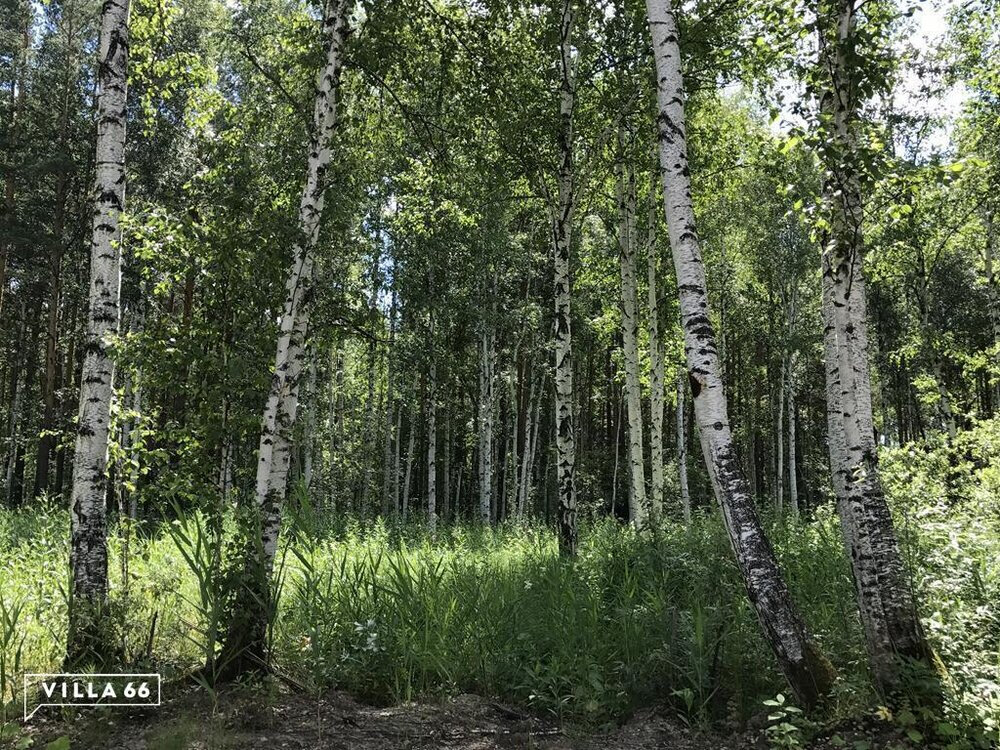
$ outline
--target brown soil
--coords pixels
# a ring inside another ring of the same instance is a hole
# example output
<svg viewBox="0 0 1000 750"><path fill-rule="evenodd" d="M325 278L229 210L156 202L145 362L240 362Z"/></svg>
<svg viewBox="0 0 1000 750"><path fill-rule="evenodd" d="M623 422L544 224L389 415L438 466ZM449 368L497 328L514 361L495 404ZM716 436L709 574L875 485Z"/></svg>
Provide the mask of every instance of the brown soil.
<svg viewBox="0 0 1000 750"><path fill-rule="evenodd" d="M606 731L588 732L556 723L482 697L463 695L436 703L409 703L391 707L376 707L362 704L341 693L331 692L319 698L293 693L270 695L244 688L222 691L214 708L202 691L191 690L176 696L157 709L147 709L125 714L118 710L102 709L70 715L36 716L24 732L33 738L32 750L44 749L49 742L68 736L72 750L313 750L504 750L518 748L549 750L765 750L767 746L757 732L725 737L693 731L677 720L651 710L639 713L623 726Z"/></svg>

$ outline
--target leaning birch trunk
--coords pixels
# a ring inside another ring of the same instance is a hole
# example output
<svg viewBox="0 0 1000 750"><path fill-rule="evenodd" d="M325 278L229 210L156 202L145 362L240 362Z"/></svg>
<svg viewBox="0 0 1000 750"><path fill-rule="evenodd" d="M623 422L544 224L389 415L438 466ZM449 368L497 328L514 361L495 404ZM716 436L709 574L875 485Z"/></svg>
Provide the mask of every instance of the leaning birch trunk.
<svg viewBox="0 0 1000 750"><path fill-rule="evenodd" d="M71 542L72 602L67 649L67 664L101 661L106 652L104 614L107 595L106 475L113 365L108 349L109 339L117 334L120 312L120 219L125 200L125 158L129 0L105 0L102 9L98 57L97 130L94 221L92 226L89 301L71 501Z"/></svg>
<svg viewBox="0 0 1000 750"><path fill-rule="evenodd" d="M323 32L327 40L325 65L318 76L307 161L307 173L300 201L298 220L298 239L293 248L277 342L274 371L263 417L257 464L255 505L260 521L260 541L250 546L245 593L250 597L237 603L224 647L223 662L229 677L267 667L266 638L267 617L272 605L269 591L291 456L300 384L305 360L313 279L314 257L323 210L327 174L332 155L332 137L337 121L337 99L350 0L329 0L323 16Z"/></svg>
<svg viewBox="0 0 1000 750"><path fill-rule="evenodd" d="M686 393L685 382L686 378L684 369L680 367L677 378L677 418L676 433L678 472L680 498L683 516L685 523L690 523L692 514L687 467L687 446L685 413Z"/></svg>
<svg viewBox="0 0 1000 750"><path fill-rule="evenodd" d="M571 351L570 280L569 268L574 197L573 147L573 114L575 95L575 67L572 48L573 13L571 0L563 0L560 24L560 100L558 142L560 161L558 171L558 202L553 208L552 225L554 259L555 315L554 323L555 353L555 409L556 431L559 546L561 555L576 555L577 531L575 481L575 435L573 405L573 376Z"/></svg>
<svg viewBox="0 0 1000 750"><path fill-rule="evenodd" d="M638 348L638 331L636 267L634 241L635 188L633 172L624 163L624 153L616 166L619 219L618 237L621 287L621 323L626 381L625 385L628 421L628 447L630 488L629 497L629 520L636 527L644 526L646 519L646 503L642 435L641 389L639 377ZM619 131L619 151L624 151L624 135Z"/></svg>
<svg viewBox="0 0 1000 750"><path fill-rule="evenodd" d="M663 455L664 397L664 352L659 337L659 317L656 280L657 268L653 230L654 223L651 219L648 230L649 234L646 245L647 266L649 331L650 383L650 413L651 417L650 438L651 472L650 507L650 517L655 524L662 517L662 505L664 478ZM652 209L654 203L651 196L650 205Z"/></svg>
<svg viewBox="0 0 1000 750"><path fill-rule="evenodd" d="M678 286L688 372L703 449L716 483L722 514L742 577L768 642L777 657L778 664L799 700L808 707L816 704L831 688L835 672L808 634L780 572L771 544L765 535L737 459L728 420L727 407L707 295L705 275L692 207L684 115L684 94L677 24L669 0L646 0L657 76L658 136L665 209Z"/></svg>
<svg viewBox="0 0 1000 750"><path fill-rule="evenodd" d="M831 444L842 439L843 454L834 466L834 484L840 494L838 512L851 563L855 589L873 673L880 691L888 696L902 688L905 662L915 661L932 670L933 655L924 636L879 475L873 425L868 354L866 296L861 235L863 207L858 175L854 171L856 101L853 92L850 49L855 31L855 8L852 0L838 0L832 8L830 33L820 34L823 69L830 73L829 86L820 100L822 121L832 147L823 154L830 177L824 187L824 204L829 213L830 232L824 247L823 296L828 397L836 390L833 403L828 403L828 421L831 425Z"/></svg>

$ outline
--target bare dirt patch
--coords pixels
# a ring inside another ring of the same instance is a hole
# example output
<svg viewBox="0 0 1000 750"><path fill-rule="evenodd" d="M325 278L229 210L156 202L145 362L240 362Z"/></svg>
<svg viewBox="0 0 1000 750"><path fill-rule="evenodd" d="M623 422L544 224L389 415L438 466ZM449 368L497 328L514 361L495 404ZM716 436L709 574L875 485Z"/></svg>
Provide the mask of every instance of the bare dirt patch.
<svg viewBox="0 0 1000 750"><path fill-rule="evenodd" d="M558 723L480 696L462 695L437 702L408 703L387 707L365 705L340 692L330 692L318 697L286 692L276 694L247 688L220 691L215 706L202 690L186 690L155 709L143 709L127 714L105 709L49 717L26 727L36 749L44 749L48 743L66 736L70 748L90 750L312 750L508 750L516 748L547 750L746 750L768 747L758 732L724 736L694 731L676 719L653 710L640 711L622 726L604 731L585 731L578 727L561 727Z"/></svg>

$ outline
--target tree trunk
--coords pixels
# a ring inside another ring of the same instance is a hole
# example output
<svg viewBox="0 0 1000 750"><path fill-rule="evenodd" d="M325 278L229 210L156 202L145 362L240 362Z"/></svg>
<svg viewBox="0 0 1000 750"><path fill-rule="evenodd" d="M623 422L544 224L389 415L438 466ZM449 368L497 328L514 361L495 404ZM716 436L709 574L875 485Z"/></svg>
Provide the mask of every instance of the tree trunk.
<svg viewBox="0 0 1000 750"><path fill-rule="evenodd" d="M994 210L988 210L985 217L984 258L984 270L986 278L990 320L991 320L993 344L995 349L994 360L994 365L1000 365L1000 320L1000 292L994 272L996 232ZM994 410L1000 409L1000 377L992 385L992 404Z"/></svg>
<svg viewBox="0 0 1000 750"><path fill-rule="evenodd" d="M778 391L777 422L776 431L778 438L776 448L777 454L776 458L775 497L775 507L778 514L782 514L784 510L783 490L784 486L784 459L783 446L784 426L783 422L784 408L784 398L786 390L787 372L787 361L783 352L782 354L780 386Z"/></svg>
<svg viewBox="0 0 1000 750"><path fill-rule="evenodd" d="M396 407L394 353L397 306L396 290L392 290L388 325L389 329L386 356L386 389L385 412L385 431L383 447L383 475L381 509L383 517L388 517L390 513L395 511L397 496L393 498L390 494L393 488L392 473L395 468L397 475L394 483L398 485L398 460L394 465L392 449L394 437L393 430L394 421L393 412ZM395 437L398 448L398 432Z"/></svg>
<svg viewBox="0 0 1000 750"><path fill-rule="evenodd" d="M7 503L13 507L12 487L19 437L20 420L20 402L24 397L22 385L22 372L28 356L28 325L27 302L22 296L17 326L17 337L14 352L14 360L11 366L7 401L9 408L6 428L8 452L5 457L4 486Z"/></svg>
<svg viewBox="0 0 1000 750"><path fill-rule="evenodd" d="M413 467L416 448L416 428L413 409L411 409L408 427L409 432L406 459L406 465L401 508L401 517L404 522L408 521L408 516L411 484Z"/></svg>
<svg viewBox="0 0 1000 750"><path fill-rule="evenodd" d="M641 389L639 377L637 294L634 232L635 212L635 190L634 173L624 162L625 135L619 131L620 160L616 166L616 174L619 220L618 240L621 289L621 322L625 373L626 377L625 386L628 419L629 495L629 520L637 528L645 524L647 517L642 430Z"/></svg>
<svg viewBox="0 0 1000 750"><path fill-rule="evenodd" d="M677 24L669 0L646 0L657 75L658 125L659 151L665 209L678 286L688 368L699 432L711 475L715 477L719 503L736 559L750 598L778 664L799 700L808 707L814 705L830 690L835 672L809 636L780 572L771 544L765 535L737 459L728 420L727 407L707 295L705 275L692 207L684 115L684 94Z"/></svg>
<svg viewBox="0 0 1000 750"><path fill-rule="evenodd" d="M33 13L25 13L24 24L21 35L21 47L14 63L16 71L13 77L13 85L17 92L13 105L8 133L9 144L20 147L20 122L24 111L29 65L29 54L32 42L32 29ZM14 169L8 169L4 179L4 225L13 228L16 211L16 173ZM2 314L8 285L7 274L8 259L13 243L6 239L0 239L0 318Z"/></svg>
<svg viewBox="0 0 1000 750"><path fill-rule="evenodd" d="M555 310L555 408L556 428L559 547L561 555L575 555L577 543L577 521L575 485L575 436L573 406L573 373L571 349L570 284L570 259L571 233L574 203L573 132L573 114L575 99L575 63L572 47L573 8L571 0L563 0L560 22L560 113L558 135L559 158L558 179L558 203L553 209L552 223L554 262Z"/></svg>
<svg viewBox="0 0 1000 750"><path fill-rule="evenodd" d="M427 416L427 508L428 528L432 535L436 532L437 518L437 475L436 454L437 446L436 395L437 383L436 364L433 343L433 319L432 317L429 335L430 343L430 358L427 402L426 406Z"/></svg>
<svg viewBox="0 0 1000 750"><path fill-rule="evenodd" d="M24 380L17 397L13 417L16 426L12 432L14 438L12 445L12 467L9 472L8 493L8 502L13 507L20 507L24 500L24 477L27 441L27 433L30 428L34 403L33 394L38 368L38 347L41 325L42 294L40 289L28 289L28 296L33 299L29 320L25 323L25 327L30 328L25 347Z"/></svg>
<svg viewBox="0 0 1000 750"><path fill-rule="evenodd" d="M789 371L787 376L786 393L788 433L788 461L789 483L789 506L792 514L797 517L799 512L799 504L797 478L796 431L795 392L793 375L794 369L794 353L789 356Z"/></svg>
<svg viewBox="0 0 1000 750"><path fill-rule="evenodd" d="M663 452L664 402L664 351L659 336L659 314L656 279L657 271L657 258L655 250L654 216L650 216L646 246L648 298L650 375L650 446L651 466L650 517L655 524L662 516L663 489L664 483ZM650 201L650 212L655 211L655 204L651 194ZM686 492L686 475L684 489Z"/></svg>
<svg viewBox="0 0 1000 750"><path fill-rule="evenodd" d="M102 661L107 654L105 615L107 593L106 476L113 364L106 342L118 333L120 288L120 217L125 201L125 151L129 0L105 0L102 7L98 62L98 121L96 151L95 203L91 242L89 302L71 497L71 557L73 602L67 645L67 665Z"/></svg>
<svg viewBox="0 0 1000 750"><path fill-rule="evenodd" d="M311 359L307 369L307 381L305 386L306 410L302 433L303 446L302 451L302 468L301 477L304 488L308 491L311 487L315 446L317 389L316 384L316 366L315 359Z"/></svg>
<svg viewBox="0 0 1000 750"><path fill-rule="evenodd" d="M828 405L828 421L837 423L831 431L831 445L842 439L844 453L833 467L835 488L841 482L838 510L845 541L851 559L855 588L873 672L880 690L887 695L901 688L903 662L909 658L932 668L932 654L924 636L880 480L874 436L868 354L866 299L861 232L863 207L858 177L850 154L855 152L854 120L856 116L851 53L856 24L852 0L837 0L826 36L820 28L822 67L830 73L829 89L822 96L820 107L831 148L823 153L829 176L824 187L824 202L830 213L830 231L824 249L824 318L828 331L827 352L828 396L835 390L839 397Z"/></svg>
<svg viewBox="0 0 1000 750"><path fill-rule="evenodd" d="M686 390L685 385L686 375L683 367L678 370L677 381L677 420L676 431L678 471L680 498L681 506L685 523L690 523L692 514L690 494L688 482L687 459L687 433L685 421Z"/></svg>
<svg viewBox="0 0 1000 750"><path fill-rule="evenodd" d="M276 349L274 372L263 415L256 474L255 505L260 519L261 539L251 543L247 554L249 578L246 593L250 598L237 608L223 650L228 676L267 668L266 637L266 613L271 608L270 583L293 444L300 384L305 360L313 279L314 251L319 236L329 164L332 156L332 137L337 121L337 101L350 0L328 0L323 17L323 32L327 39L326 59L317 81L307 163L307 173L300 201L298 220L298 239L293 247Z"/></svg>
<svg viewBox="0 0 1000 750"><path fill-rule="evenodd" d="M450 409L446 409L444 418L445 422L444 431L444 445L442 475L443 482L442 491L442 507L439 515L442 522L447 523L450 516L451 488L452 454L452 415Z"/></svg>
<svg viewBox="0 0 1000 750"><path fill-rule="evenodd" d="M399 514L401 498L400 496L401 462L400 452L401 448L402 428L402 405L397 402L394 433L395 441L393 464L392 493L392 504L391 513L395 515Z"/></svg>
<svg viewBox="0 0 1000 750"><path fill-rule="evenodd" d="M530 381L528 398L524 421L522 425L522 450L516 509L517 518L523 518L526 510L527 500L529 496L528 486L530 482L530 465L532 453L532 444L533 422L535 415L533 411L538 387L536 379L531 377L533 367L529 363L525 371Z"/></svg>
<svg viewBox="0 0 1000 750"><path fill-rule="evenodd" d="M484 328L481 337L479 411L479 502L479 518L481 522L488 525L491 520L493 457L493 407L495 344L493 334Z"/></svg>

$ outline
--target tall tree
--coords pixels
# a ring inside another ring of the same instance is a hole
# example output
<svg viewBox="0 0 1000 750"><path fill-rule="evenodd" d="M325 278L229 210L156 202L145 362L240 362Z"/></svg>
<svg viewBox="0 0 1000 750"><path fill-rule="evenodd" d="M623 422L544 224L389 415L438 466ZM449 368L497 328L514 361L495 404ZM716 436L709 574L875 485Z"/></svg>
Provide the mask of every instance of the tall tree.
<svg viewBox="0 0 1000 750"><path fill-rule="evenodd" d="M805 705L814 706L831 688L834 675L833 668L809 635L780 572L771 544L764 533L735 451L713 325L711 321L704 268L692 204L684 105L684 91L678 28L670 0L646 0L657 81L657 128L664 206L678 287L688 373L703 450L735 556L751 601L780 668L796 695Z"/></svg>
<svg viewBox="0 0 1000 750"><path fill-rule="evenodd" d="M121 232L120 219L125 203L125 162L129 0L105 0L102 6L98 61L97 126L94 218L91 239L89 301L70 507L71 527L72 603L67 644L67 664L76 664L102 658L106 649L104 619L108 587L106 530L107 460L114 364L109 350L110 339L117 334L120 320Z"/></svg>
<svg viewBox="0 0 1000 750"><path fill-rule="evenodd" d="M820 6L820 71L825 83L820 102L820 120L824 146L820 151L827 170L824 188L824 204L830 218L823 259L823 304L831 462L841 524L852 567L856 594L874 676L882 692L889 694L901 688L903 662L909 658L931 667L932 655L924 635L880 479L874 431L868 344L866 284L863 266L861 164L858 142L858 106L866 86L858 62L857 5L854 0L837 0Z"/></svg>
<svg viewBox="0 0 1000 750"><path fill-rule="evenodd" d="M559 28L559 121L557 141L559 154L556 204L550 207L554 256L555 314L554 326L555 346L555 407L557 463L556 470L559 510L558 516L560 552L565 555L575 555L577 543L577 520L575 479L576 453L570 301L571 297L570 257L572 226L575 200L573 146L573 121L576 87L576 62L572 41L574 14L572 0L563 0Z"/></svg>
<svg viewBox="0 0 1000 750"><path fill-rule="evenodd" d="M637 527L644 524L647 517L642 429L641 389L639 374L637 278L635 251L635 173L626 162L625 146L626 138L619 130L619 158L616 167L617 198L619 219L618 240L621 292L621 321L624 363L626 378L625 386L628 420L628 446L630 487L629 498L629 521Z"/></svg>
<svg viewBox="0 0 1000 750"><path fill-rule="evenodd" d="M255 506L260 524L260 539L252 540L249 548L245 592L238 601L223 651L222 663L231 675L255 670L267 665L266 638L267 614L271 600L269 589L292 451L300 384L305 368L310 307L312 301L315 252L320 230L338 117L338 99L351 0L328 0L322 19L322 29L327 48L324 64L317 79L307 160L306 177L299 204L297 241L292 249L292 262L288 273L270 389L264 410L258 453L255 489Z"/></svg>

